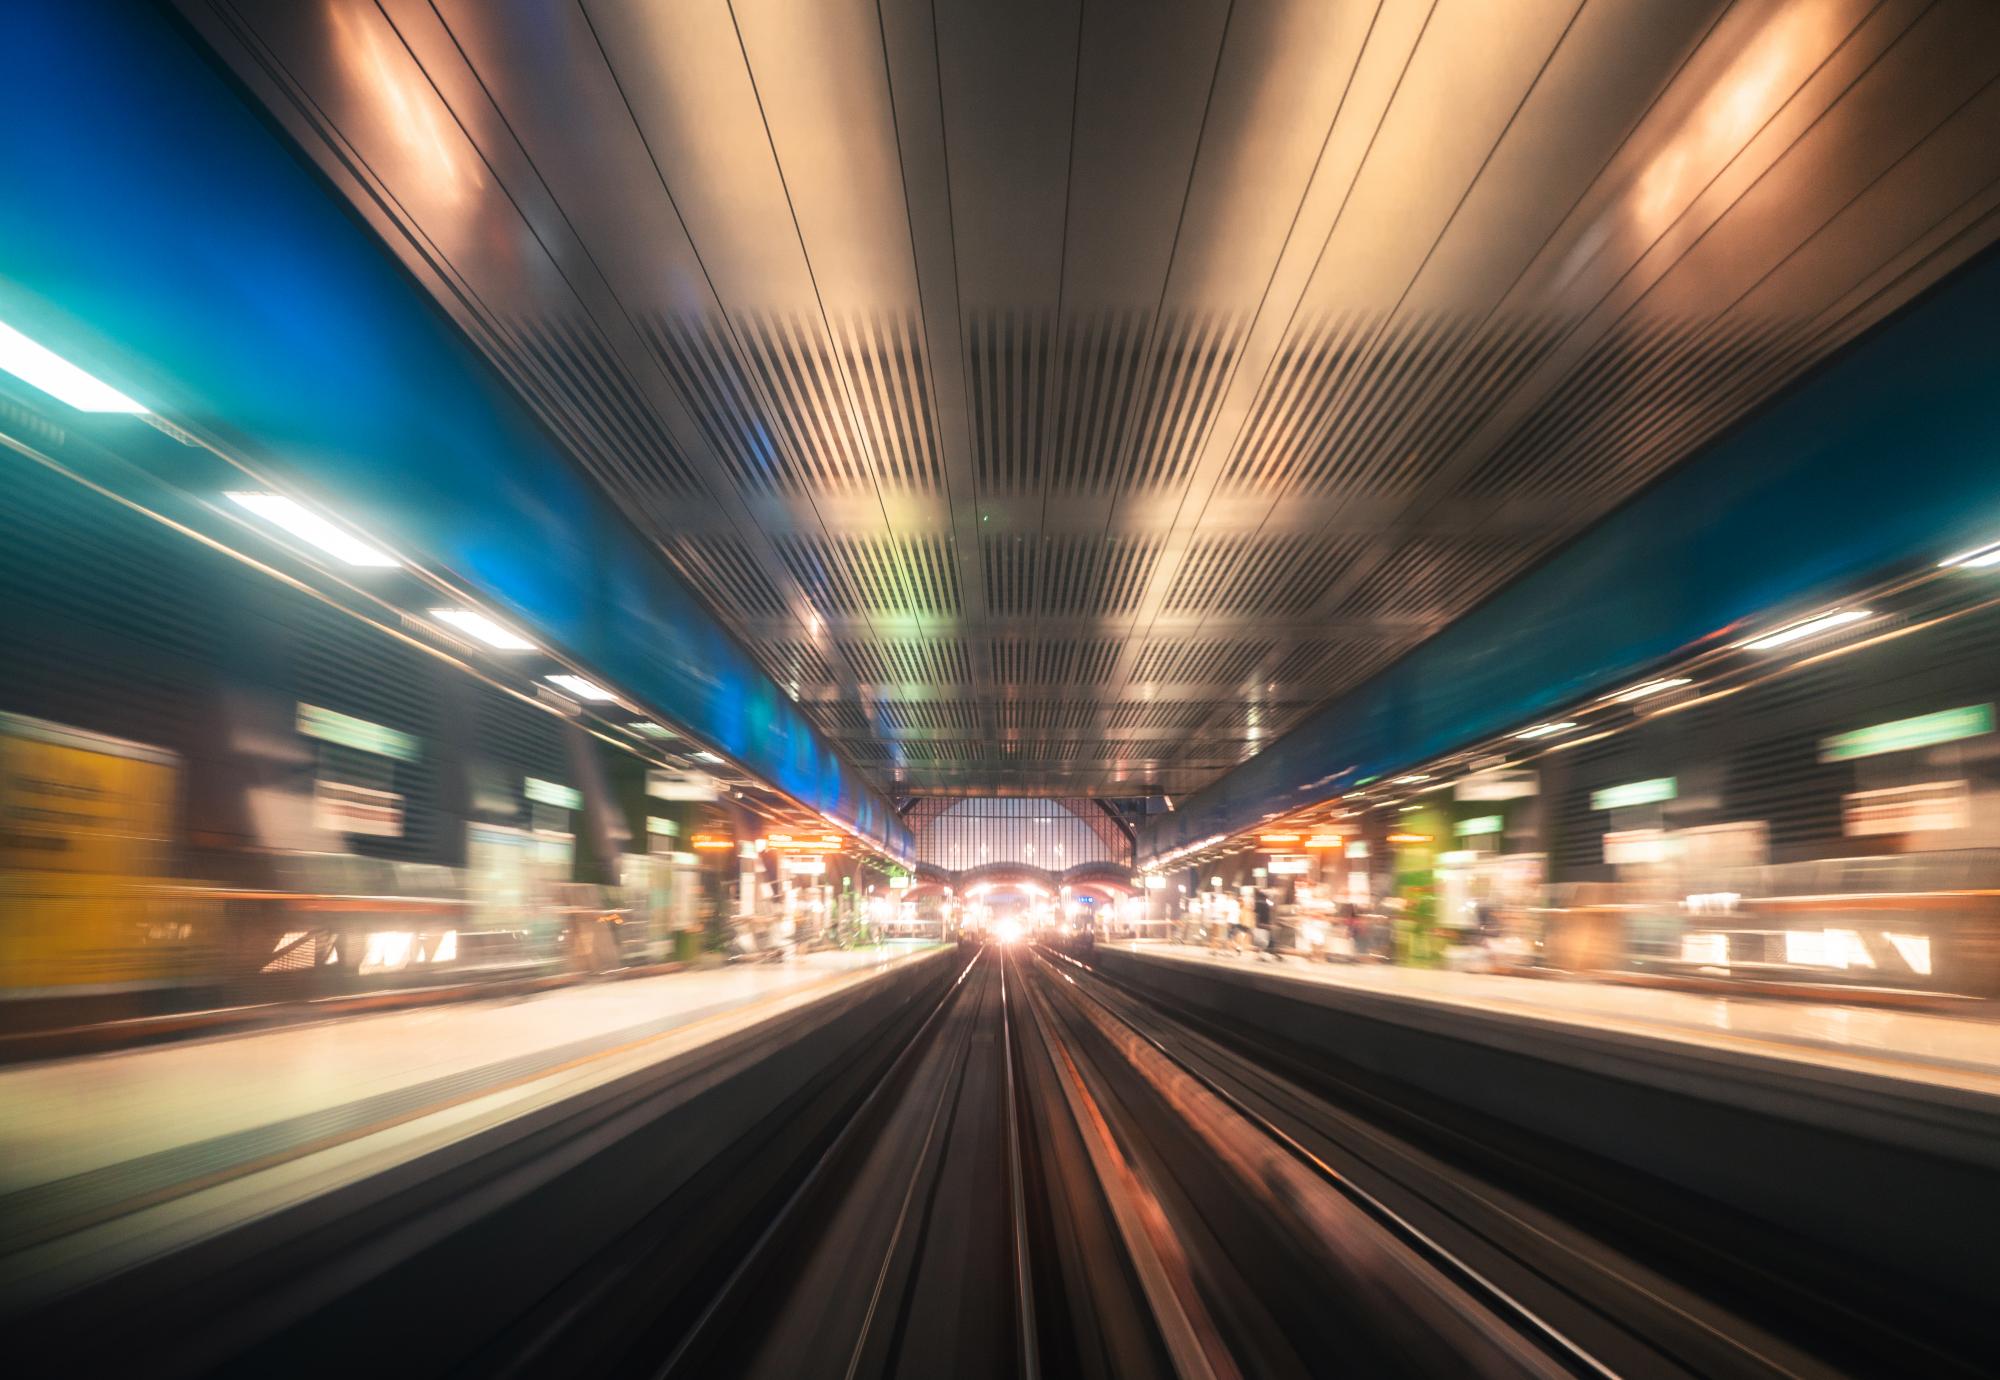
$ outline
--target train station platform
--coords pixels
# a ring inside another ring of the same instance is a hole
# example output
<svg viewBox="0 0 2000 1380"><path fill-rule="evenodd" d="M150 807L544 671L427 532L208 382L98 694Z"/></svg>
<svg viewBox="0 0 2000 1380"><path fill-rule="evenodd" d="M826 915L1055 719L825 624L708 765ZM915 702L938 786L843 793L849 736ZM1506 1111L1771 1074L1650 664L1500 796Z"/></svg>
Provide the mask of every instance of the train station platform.
<svg viewBox="0 0 2000 1380"><path fill-rule="evenodd" d="M11 1305L31 1305L405 1163L423 1154L719 1042L773 1018L861 986L903 967L936 946L894 943L873 948L801 954L788 960L572 986L534 994L351 1017L177 1044L48 1061L0 1070L0 1296Z"/></svg>
<svg viewBox="0 0 2000 1380"><path fill-rule="evenodd" d="M1118 946L1164 961L1218 969L1254 971L1262 977L1318 985L1331 997L1342 995L1428 1005L1464 1012L1738 1053L2000 1096L2000 1023L1986 1015L1952 1015L1840 1002L1667 990L1580 979L1422 969L1375 963L1325 963L1290 956L1280 962L1183 945L1150 943Z"/></svg>
<svg viewBox="0 0 2000 1380"><path fill-rule="evenodd" d="M1817 1258L1882 1262L1945 1293L2000 1269L1990 1185L2000 1168L2000 1024L1927 1013L1486 974L1238 957L1167 944L1100 946L1093 966L1134 990L1280 1051L1290 1065L1400 1114L1479 1127L1474 1139L1510 1145L1517 1164L1556 1163L1574 1155L1625 1185L1617 1193L1644 1199L1664 1189L1721 1216L1713 1230L1784 1243L1801 1270Z"/></svg>

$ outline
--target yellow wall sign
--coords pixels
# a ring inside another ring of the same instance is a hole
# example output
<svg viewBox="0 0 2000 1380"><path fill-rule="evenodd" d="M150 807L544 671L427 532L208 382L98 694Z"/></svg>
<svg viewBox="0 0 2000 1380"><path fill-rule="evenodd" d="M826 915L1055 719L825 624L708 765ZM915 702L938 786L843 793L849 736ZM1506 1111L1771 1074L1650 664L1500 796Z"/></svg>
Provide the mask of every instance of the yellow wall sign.
<svg viewBox="0 0 2000 1380"><path fill-rule="evenodd" d="M157 979L171 975L178 940L186 937L178 926L162 925L156 889L164 879L177 783L177 758L159 750L16 716L0 715L0 987L15 989Z"/></svg>

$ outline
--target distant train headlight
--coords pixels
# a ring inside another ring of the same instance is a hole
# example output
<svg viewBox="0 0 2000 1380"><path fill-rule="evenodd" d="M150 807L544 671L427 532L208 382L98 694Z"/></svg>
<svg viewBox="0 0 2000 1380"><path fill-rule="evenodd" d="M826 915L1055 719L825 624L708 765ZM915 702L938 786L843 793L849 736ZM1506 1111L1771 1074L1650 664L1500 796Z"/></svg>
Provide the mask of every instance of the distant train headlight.
<svg viewBox="0 0 2000 1380"><path fill-rule="evenodd" d="M997 922L994 928L994 935L999 943L1011 945L1020 942L1023 936L1023 930L1018 921L1007 919Z"/></svg>

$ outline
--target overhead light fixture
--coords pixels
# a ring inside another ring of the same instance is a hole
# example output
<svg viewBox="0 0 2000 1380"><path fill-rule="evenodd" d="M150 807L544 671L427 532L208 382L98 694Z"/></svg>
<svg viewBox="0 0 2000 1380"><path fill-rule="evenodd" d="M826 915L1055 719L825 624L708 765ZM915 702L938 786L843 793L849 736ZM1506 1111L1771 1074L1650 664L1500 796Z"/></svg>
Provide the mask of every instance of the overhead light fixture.
<svg viewBox="0 0 2000 1380"><path fill-rule="evenodd" d="M1691 679L1686 677L1674 677L1651 680L1604 697L1598 702L1603 703L1625 703L1644 698L1691 683Z"/></svg>
<svg viewBox="0 0 2000 1380"><path fill-rule="evenodd" d="M1950 568L1981 569L2000 564L2000 540L1961 553L1938 563L1939 568Z"/></svg>
<svg viewBox="0 0 2000 1380"><path fill-rule="evenodd" d="M481 613L467 609L439 608L429 610L429 616L477 639L498 650L511 651L536 651L536 645Z"/></svg>
<svg viewBox="0 0 2000 1380"><path fill-rule="evenodd" d="M1847 625L1871 617L1870 611L1863 609L1846 609L1814 616L1785 626L1773 632L1739 644L1745 650L1769 650L1789 644L1838 627Z"/></svg>
<svg viewBox="0 0 2000 1380"><path fill-rule="evenodd" d="M394 568L402 564L397 558L354 535L286 496L269 492L227 491L225 497L266 521L351 566L370 568Z"/></svg>
<svg viewBox="0 0 2000 1380"><path fill-rule="evenodd" d="M0 369L79 411L91 413L148 414L149 409L6 324L0 322Z"/></svg>
<svg viewBox="0 0 2000 1380"><path fill-rule="evenodd" d="M709 764L720 764L723 760L719 755L703 750L698 750L690 754L694 759Z"/></svg>
<svg viewBox="0 0 2000 1380"><path fill-rule="evenodd" d="M1553 721L1537 725L1511 735L1517 740L1534 740L1543 738L1577 727L1574 721Z"/></svg>
<svg viewBox="0 0 2000 1380"><path fill-rule="evenodd" d="M579 675L564 673L549 675L546 679L551 683L565 689L583 699L593 701L611 701L617 698L614 693Z"/></svg>
<svg viewBox="0 0 2000 1380"><path fill-rule="evenodd" d="M1393 778L1391 784L1406 785L1420 784L1428 781L1432 778L1427 774L1409 774Z"/></svg>
<svg viewBox="0 0 2000 1380"><path fill-rule="evenodd" d="M628 729L643 736L658 740L671 740L678 736L673 731L650 721L634 721L625 725Z"/></svg>

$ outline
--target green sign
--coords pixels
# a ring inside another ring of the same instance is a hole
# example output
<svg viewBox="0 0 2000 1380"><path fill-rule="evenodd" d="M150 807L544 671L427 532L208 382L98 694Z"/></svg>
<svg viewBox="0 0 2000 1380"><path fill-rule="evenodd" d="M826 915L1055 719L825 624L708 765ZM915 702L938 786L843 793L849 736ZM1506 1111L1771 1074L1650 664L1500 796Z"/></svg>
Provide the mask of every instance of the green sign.
<svg viewBox="0 0 2000 1380"><path fill-rule="evenodd" d="M1661 777L1609 787L1593 792L1590 797L1591 809L1599 811L1608 811L1627 807L1668 801L1677 798L1677 777Z"/></svg>
<svg viewBox="0 0 2000 1380"><path fill-rule="evenodd" d="M299 703L297 717L297 729L302 735L407 762L417 761L421 754L421 739L385 726L314 705Z"/></svg>
<svg viewBox="0 0 2000 1380"><path fill-rule="evenodd" d="M581 810L583 805L581 793L574 788L528 776L524 781L524 792L529 800L571 810Z"/></svg>
<svg viewBox="0 0 2000 1380"><path fill-rule="evenodd" d="M1819 761L1835 762L1947 743L1989 733L1994 729L1994 709L1991 703L1944 710L1852 731L1823 739L1820 744Z"/></svg>
<svg viewBox="0 0 2000 1380"><path fill-rule="evenodd" d="M648 816L646 822L648 834L672 837L678 836L680 831L677 821L669 818L653 816Z"/></svg>
<svg viewBox="0 0 2000 1380"><path fill-rule="evenodd" d="M1466 819L1456 823L1455 832L1461 836L1474 836L1501 833L1505 824L1501 815L1486 815Z"/></svg>

